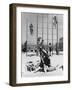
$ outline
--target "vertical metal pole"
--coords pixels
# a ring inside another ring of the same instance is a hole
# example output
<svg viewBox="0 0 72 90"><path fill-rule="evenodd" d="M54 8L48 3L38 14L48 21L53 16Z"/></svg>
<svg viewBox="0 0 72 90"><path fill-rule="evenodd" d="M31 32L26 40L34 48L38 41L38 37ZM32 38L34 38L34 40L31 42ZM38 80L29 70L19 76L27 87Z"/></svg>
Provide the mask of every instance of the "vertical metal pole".
<svg viewBox="0 0 72 90"><path fill-rule="evenodd" d="M26 19L26 39L28 45L28 19ZM26 51L26 57L27 55L27 49ZM27 46L26 45L26 47L27 47Z"/></svg>
<svg viewBox="0 0 72 90"><path fill-rule="evenodd" d="M48 50L48 13L47 15L47 52Z"/></svg>
<svg viewBox="0 0 72 90"><path fill-rule="evenodd" d="M37 15L37 40L38 38L38 13ZM38 54L38 40L37 42L37 56Z"/></svg>
<svg viewBox="0 0 72 90"><path fill-rule="evenodd" d="M42 16L42 41L43 39L43 14Z"/></svg>
<svg viewBox="0 0 72 90"><path fill-rule="evenodd" d="M52 16L52 55L53 53L53 14Z"/></svg>
<svg viewBox="0 0 72 90"><path fill-rule="evenodd" d="M37 40L38 38L38 13L37 15ZM37 42L37 44L38 44L38 43Z"/></svg>
<svg viewBox="0 0 72 90"><path fill-rule="evenodd" d="M57 29L57 56L59 54L58 47L58 19L57 21L57 25L56 23Z"/></svg>

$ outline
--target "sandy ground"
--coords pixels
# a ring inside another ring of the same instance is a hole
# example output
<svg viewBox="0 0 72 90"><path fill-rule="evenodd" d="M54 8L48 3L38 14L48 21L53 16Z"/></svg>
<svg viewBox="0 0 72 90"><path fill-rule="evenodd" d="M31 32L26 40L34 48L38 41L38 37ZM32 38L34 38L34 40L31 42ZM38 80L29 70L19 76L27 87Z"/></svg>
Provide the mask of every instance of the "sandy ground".
<svg viewBox="0 0 72 90"><path fill-rule="evenodd" d="M22 52L22 66L21 64L22 67L22 71L21 69L22 73L22 77L33 77L38 76L36 77L43 76L53 76L62 75L63 74L63 70L61 69L54 70L49 72L38 72L34 73L34 71L29 72L28 70L27 72L27 67L26 66L29 61L32 61L34 65L35 65L40 62L40 57L35 55L33 56L26 56L26 54ZM51 57L50 55L51 65L52 67L61 66L63 65L63 55L61 51L59 55L57 55L54 53ZM28 53L28 55L34 54L36 53ZM47 69L46 65L45 68L46 69Z"/></svg>

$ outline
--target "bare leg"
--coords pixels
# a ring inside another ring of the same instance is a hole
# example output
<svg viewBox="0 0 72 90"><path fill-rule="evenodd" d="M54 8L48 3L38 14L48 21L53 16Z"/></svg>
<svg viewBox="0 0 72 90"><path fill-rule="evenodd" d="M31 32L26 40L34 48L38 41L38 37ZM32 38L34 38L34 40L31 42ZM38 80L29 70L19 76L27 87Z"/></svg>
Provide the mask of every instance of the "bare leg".
<svg viewBox="0 0 72 90"><path fill-rule="evenodd" d="M53 71L58 69L59 67L57 66L59 66L58 64L55 68L54 66L48 67L47 73L49 71Z"/></svg>

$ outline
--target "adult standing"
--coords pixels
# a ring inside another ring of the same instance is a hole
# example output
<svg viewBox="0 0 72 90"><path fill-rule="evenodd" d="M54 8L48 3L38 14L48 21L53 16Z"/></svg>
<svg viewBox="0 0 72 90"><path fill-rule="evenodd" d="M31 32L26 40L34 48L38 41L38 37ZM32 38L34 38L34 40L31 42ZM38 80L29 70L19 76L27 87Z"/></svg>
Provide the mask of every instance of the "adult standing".
<svg viewBox="0 0 72 90"><path fill-rule="evenodd" d="M52 47L51 43L50 42L49 45L49 49L50 55L51 57Z"/></svg>

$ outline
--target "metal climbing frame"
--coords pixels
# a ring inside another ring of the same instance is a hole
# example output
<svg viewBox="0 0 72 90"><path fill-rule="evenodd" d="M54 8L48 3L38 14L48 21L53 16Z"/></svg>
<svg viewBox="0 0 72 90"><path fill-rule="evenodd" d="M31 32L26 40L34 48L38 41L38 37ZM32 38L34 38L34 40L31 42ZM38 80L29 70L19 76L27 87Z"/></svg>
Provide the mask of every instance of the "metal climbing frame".
<svg viewBox="0 0 72 90"><path fill-rule="evenodd" d="M35 47L37 46L37 41L38 37L41 37L44 41L44 45L46 49L47 50L48 50L49 44L50 42L52 45L52 49L53 47L52 52L53 54L54 47L55 45L58 51L59 34L57 33L59 32L58 27L58 21L59 23L58 19L58 15L54 14L45 14L41 13L43 14L39 13L41 14L37 13L39 14L34 14L35 15L34 19L35 17L34 21L33 18L29 17L32 18L28 20L27 18L26 21L26 30L27 28L26 33L26 39L28 43L28 47L29 45L29 41L31 44L31 39L29 39L29 33L30 35L29 31L30 31L29 25L30 23L28 22L31 22L33 26L33 32L36 32L34 33L35 37L36 41L35 39L36 42ZM30 47L33 47L33 45L31 46L30 44ZM33 37L32 40L34 37L32 34ZM33 16L33 14L31 15ZM29 21L30 20L32 21Z"/></svg>

